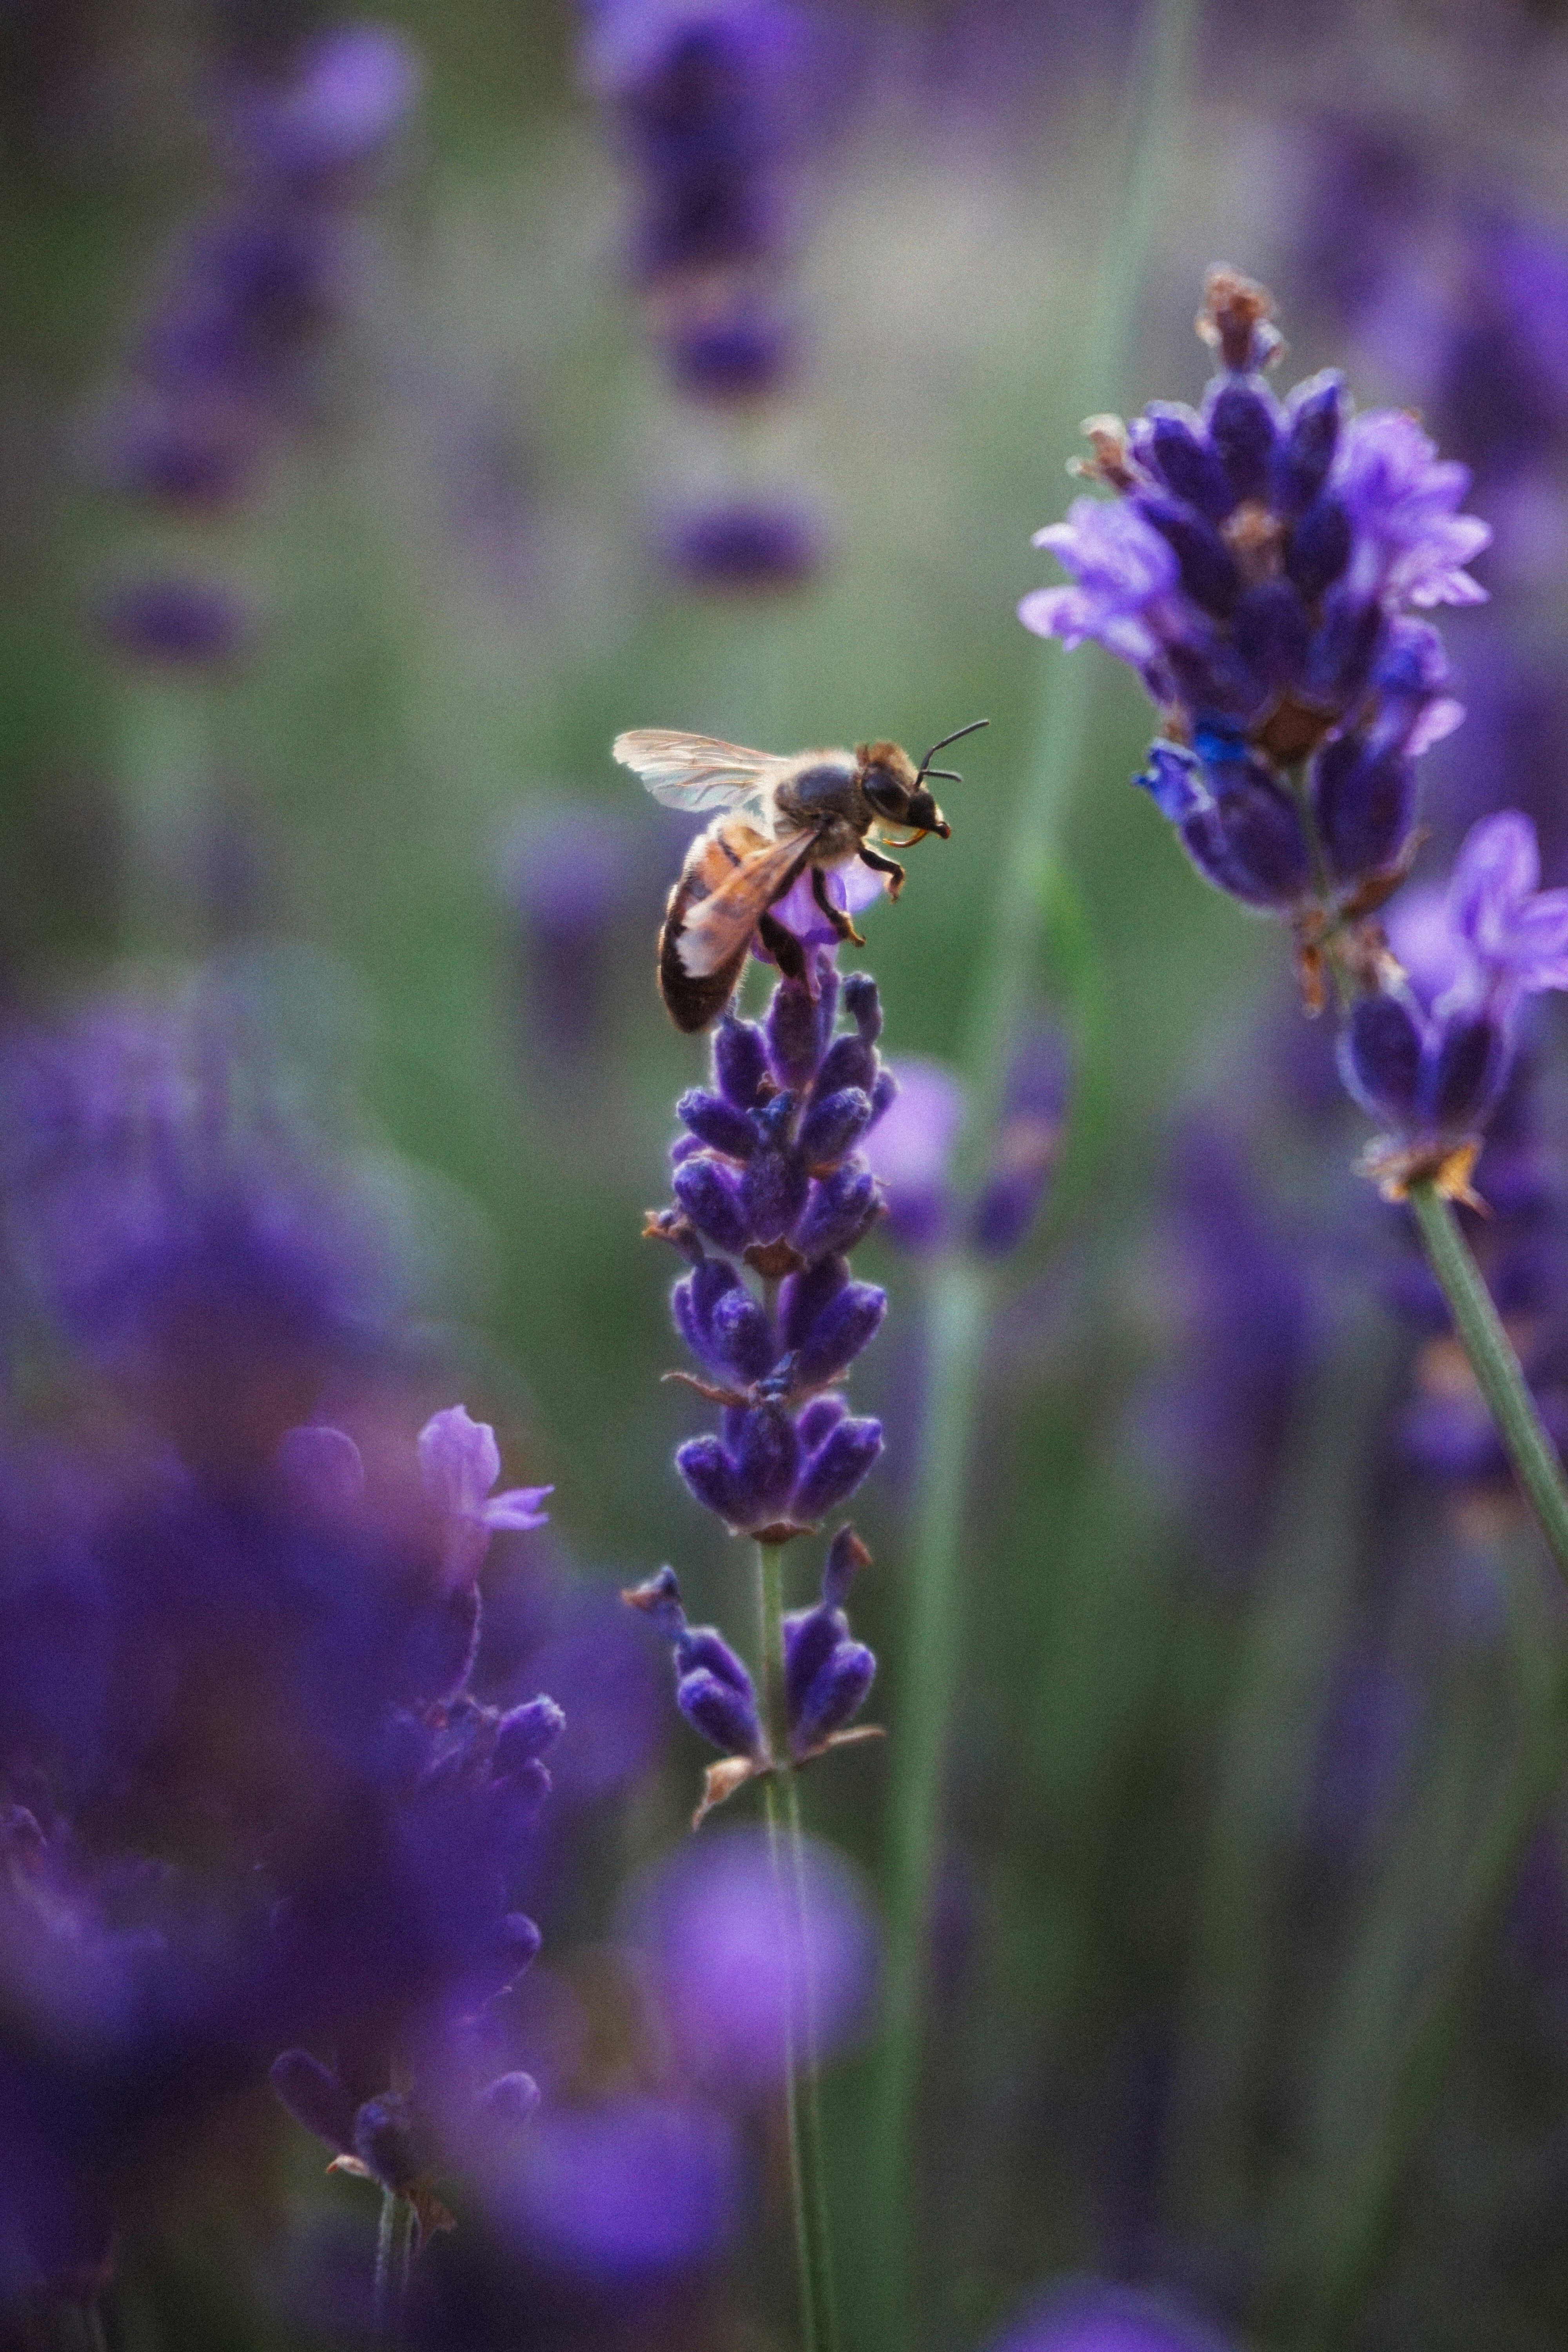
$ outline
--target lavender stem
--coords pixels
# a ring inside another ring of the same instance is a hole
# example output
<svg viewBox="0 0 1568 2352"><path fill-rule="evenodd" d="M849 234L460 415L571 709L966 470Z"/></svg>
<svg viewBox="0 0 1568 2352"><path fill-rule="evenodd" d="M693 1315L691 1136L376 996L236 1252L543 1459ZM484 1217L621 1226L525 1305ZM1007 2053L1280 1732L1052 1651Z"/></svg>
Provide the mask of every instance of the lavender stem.
<svg viewBox="0 0 1568 2352"><path fill-rule="evenodd" d="M408 2198L384 2187L379 2219L374 2288L374 2324L377 2342L394 2351L403 2342L405 2312L411 2259L414 2209Z"/></svg>
<svg viewBox="0 0 1568 2352"><path fill-rule="evenodd" d="M1534 1517L1560 1574L1568 1583L1568 1488L1557 1454L1543 1428L1520 1364L1450 1203L1439 1196L1430 1180L1411 1185L1409 1199L1426 1257L1452 1312L1456 1331Z"/></svg>
<svg viewBox="0 0 1568 2352"><path fill-rule="evenodd" d="M782 1545L758 1542L756 1551L759 1627L759 1689L767 1751L777 1765L763 1780L764 1812L776 1885L793 1948L801 1999L785 2002L784 2052L787 2131L795 2233L803 2352L834 2352L836 2336L818 2070L812 2009L802 1822L798 1794L789 1756L784 1693L782 1624L784 1610Z"/></svg>

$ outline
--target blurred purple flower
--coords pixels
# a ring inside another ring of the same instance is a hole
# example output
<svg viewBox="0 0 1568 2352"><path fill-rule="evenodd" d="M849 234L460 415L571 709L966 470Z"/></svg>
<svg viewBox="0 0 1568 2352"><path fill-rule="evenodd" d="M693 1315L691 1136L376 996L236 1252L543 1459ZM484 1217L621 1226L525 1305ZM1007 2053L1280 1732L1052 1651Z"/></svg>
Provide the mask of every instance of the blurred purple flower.
<svg viewBox="0 0 1568 2352"><path fill-rule="evenodd" d="M965 1092L957 1076L937 1062L910 1055L892 1066L900 1089L868 1139L867 1157L882 1192L889 1235L903 1246L921 1254L943 1246L952 1234L954 1206L951 1190L952 1161L965 1116Z"/></svg>
<svg viewBox="0 0 1568 2352"><path fill-rule="evenodd" d="M827 552L826 536L816 515L798 505L735 499L669 516L658 533L658 552L668 568L687 586L718 592L794 588L815 577L824 567Z"/></svg>
<svg viewBox="0 0 1568 2352"><path fill-rule="evenodd" d="M1085 2282L1062 2287L992 2345L991 2352L1228 2352L1226 2340L1159 2295L1121 2286Z"/></svg>
<svg viewBox="0 0 1568 2352"><path fill-rule="evenodd" d="M798 2047L805 2019L790 2012L804 1996L793 1948L797 1935L788 1890L781 1886L764 1832L737 1829L707 1832L648 1874L632 1892L624 1916L623 1935L641 1954L683 2077L719 2101L745 2100L776 2087L784 2074L785 2025L792 2022ZM805 1858L805 1954L818 2051L826 2055L854 2042L868 2024L878 1970L878 1930L862 1884L847 1861L829 1847L808 1840Z"/></svg>
<svg viewBox="0 0 1568 2352"><path fill-rule="evenodd" d="M416 103L423 75L421 59L405 35L388 26L362 21L326 29L299 45L284 74L268 80L256 74L234 79L222 94L221 121L238 162L254 177L303 187L356 170L380 155L407 122Z"/></svg>
<svg viewBox="0 0 1568 2352"><path fill-rule="evenodd" d="M592 2105L542 2109L536 2117L509 2177L489 2182L494 2218L543 2264L605 2282L643 2273L685 2270L713 2260L727 2249L738 2231L742 2207L741 2153L733 2126L721 2112L693 2100L620 2095Z"/></svg>
<svg viewBox="0 0 1568 2352"><path fill-rule="evenodd" d="M248 600L230 585L191 578L166 577L123 583L100 592L95 600L93 616L100 635L114 651L133 661L173 669L228 668L252 651L257 633L257 616Z"/></svg>

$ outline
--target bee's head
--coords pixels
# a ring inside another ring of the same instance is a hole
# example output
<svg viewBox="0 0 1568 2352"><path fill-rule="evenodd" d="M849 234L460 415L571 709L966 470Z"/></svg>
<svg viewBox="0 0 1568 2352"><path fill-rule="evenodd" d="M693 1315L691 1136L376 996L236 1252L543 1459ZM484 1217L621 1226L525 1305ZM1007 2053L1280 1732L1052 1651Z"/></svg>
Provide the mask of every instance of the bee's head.
<svg viewBox="0 0 1568 2352"><path fill-rule="evenodd" d="M883 823L935 832L946 838L950 830L929 790L922 788L920 775L908 753L896 744L885 741L860 747L860 787L868 803Z"/></svg>
<svg viewBox="0 0 1568 2352"><path fill-rule="evenodd" d="M934 833L943 839L950 838L951 828L930 791L922 786L909 796L907 809L907 821L919 830Z"/></svg>

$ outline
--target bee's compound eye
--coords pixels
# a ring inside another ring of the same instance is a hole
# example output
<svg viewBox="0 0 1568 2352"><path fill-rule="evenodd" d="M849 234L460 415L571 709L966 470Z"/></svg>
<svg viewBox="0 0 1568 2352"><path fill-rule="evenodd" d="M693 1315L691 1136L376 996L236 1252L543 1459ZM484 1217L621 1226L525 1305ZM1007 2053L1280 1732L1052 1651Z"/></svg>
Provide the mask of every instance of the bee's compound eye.
<svg viewBox="0 0 1568 2352"><path fill-rule="evenodd" d="M862 789L868 801L878 814L894 820L904 818L910 797L905 788L883 768L873 766L867 770L862 782Z"/></svg>

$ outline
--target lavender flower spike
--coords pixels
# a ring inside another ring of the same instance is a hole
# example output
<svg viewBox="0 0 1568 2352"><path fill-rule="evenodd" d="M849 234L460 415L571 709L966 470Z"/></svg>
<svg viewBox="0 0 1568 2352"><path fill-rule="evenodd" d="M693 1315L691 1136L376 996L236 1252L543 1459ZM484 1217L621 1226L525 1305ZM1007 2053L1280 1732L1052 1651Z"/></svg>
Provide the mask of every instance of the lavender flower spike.
<svg viewBox="0 0 1568 2352"><path fill-rule="evenodd" d="M1533 824L1515 810L1482 819L1465 838L1441 909L1412 906L1405 919L1424 968L1410 975L1390 957L1378 989L1354 1003L1340 1042L1341 1074L1356 1101L1392 1130L1371 1148L1363 1165L1390 1199L1403 1199L1411 1182L1430 1177L1447 1197L1474 1202L1468 1185L1485 1122L1501 1097L1513 1066L1518 1011L1527 994L1568 987L1568 890L1539 890L1539 855ZM1397 950L1403 926L1396 919L1392 931Z"/></svg>
<svg viewBox="0 0 1568 2352"><path fill-rule="evenodd" d="M1389 410L1356 417L1340 377L1325 372L1279 400L1264 379L1280 347L1268 292L1231 269L1211 271L1198 330L1221 358L1200 410L1157 402L1129 427L1108 416L1086 424L1095 455L1081 467L1114 501L1083 498L1035 541L1056 554L1074 584L1034 592L1017 608L1025 626L1071 646L1091 637L1135 669L1160 714L1160 731L1142 783L1207 881L1294 927L1308 1010L1321 1009L1325 958L1360 983L1376 952L1367 921L1404 877L1417 844L1414 760L1459 719L1439 639L1409 609L1480 601L1485 593L1464 568L1490 541L1487 524L1459 512L1468 471L1441 457L1411 416Z"/></svg>

